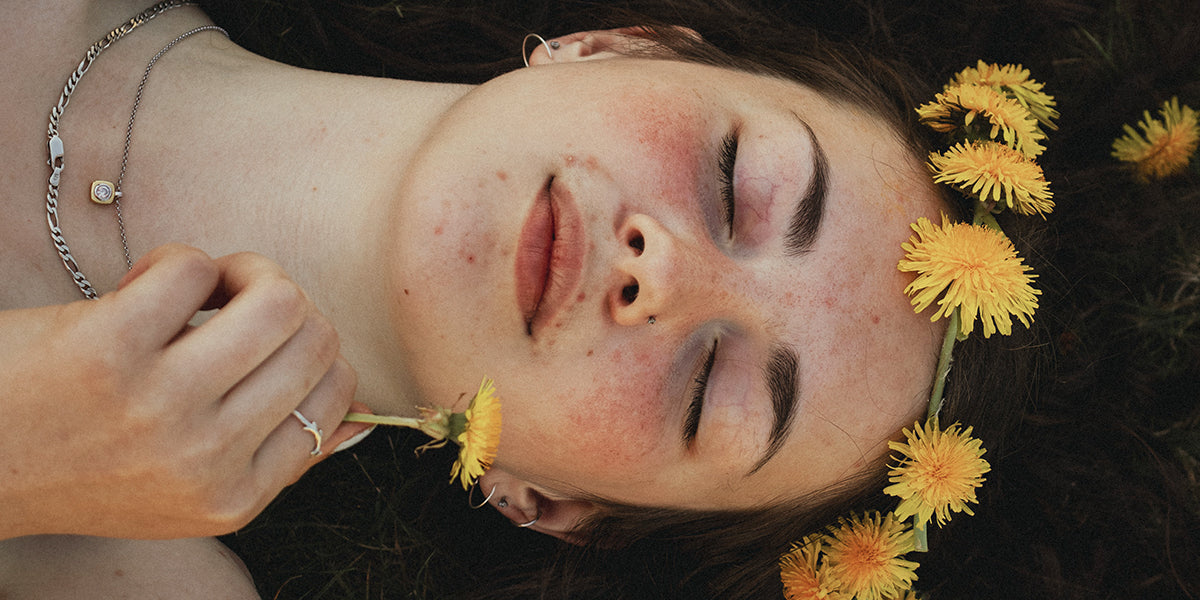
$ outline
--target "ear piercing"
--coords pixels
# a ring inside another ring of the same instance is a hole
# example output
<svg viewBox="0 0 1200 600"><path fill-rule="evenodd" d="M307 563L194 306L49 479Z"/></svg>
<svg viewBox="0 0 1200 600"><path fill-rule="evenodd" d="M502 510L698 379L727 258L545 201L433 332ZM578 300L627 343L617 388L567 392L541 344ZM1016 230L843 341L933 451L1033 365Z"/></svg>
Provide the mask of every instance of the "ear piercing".
<svg viewBox="0 0 1200 600"><path fill-rule="evenodd" d="M651 325L655 324L656 320L655 316L650 316L648 319L647 323Z"/></svg>
<svg viewBox="0 0 1200 600"><path fill-rule="evenodd" d="M540 519L542 515L542 510L539 508L534 519L525 523L516 524L517 527L523 528L527 528L532 526L537 523Z"/></svg>
<svg viewBox="0 0 1200 600"><path fill-rule="evenodd" d="M522 41L522 56L524 64L526 67L530 66L529 57L525 51L526 44L530 38L534 38L539 41L541 45L545 47L550 58L553 56L552 49L558 49L560 46L559 42L555 41L548 42L540 35L533 33L528 33Z"/></svg>
<svg viewBox="0 0 1200 600"><path fill-rule="evenodd" d="M468 499L470 508L475 509L481 508L486 505L494 494L496 490L497 486L494 485L491 491L483 501L479 504L475 505L470 502L470 495L473 495L474 490L476 486L472 486Z"/></svg>
<svg viewBox="0 0 1200 600"><path fill-rule="evenodd" d="M507 498L505 497L501 497L501 498L496 505L500 508L507 508L509 504Z"/></svg>

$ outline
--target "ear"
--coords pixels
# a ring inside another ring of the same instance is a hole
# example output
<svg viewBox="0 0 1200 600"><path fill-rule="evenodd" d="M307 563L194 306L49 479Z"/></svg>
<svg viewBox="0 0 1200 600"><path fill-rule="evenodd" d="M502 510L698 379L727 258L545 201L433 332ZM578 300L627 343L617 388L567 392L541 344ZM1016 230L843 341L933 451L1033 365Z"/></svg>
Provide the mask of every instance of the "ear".
<svg viewBox="0 0 1200 600"><path fill-rule="evenodd" d="M661 47L658 43L649 38L649 30L643 27L624 27L626 28L579 32L554 38L547 42L557 42L558 46L551 50L541 43L534 48L529 58L530 66L618 57ZM679 26L678 30L699 40L701 36L693 30Z"/></svg>
<svg viewBox="0 0 1200 600"><path fill-rule="evenodd" d="M598 509L591 501L567 498L546 491L499 468L491 468L478 481L479 488L490 495L488 503L517 526L537 519L528 529L547 534L573 544L578 544L583 541L573 534L575 527Z"/></svg>

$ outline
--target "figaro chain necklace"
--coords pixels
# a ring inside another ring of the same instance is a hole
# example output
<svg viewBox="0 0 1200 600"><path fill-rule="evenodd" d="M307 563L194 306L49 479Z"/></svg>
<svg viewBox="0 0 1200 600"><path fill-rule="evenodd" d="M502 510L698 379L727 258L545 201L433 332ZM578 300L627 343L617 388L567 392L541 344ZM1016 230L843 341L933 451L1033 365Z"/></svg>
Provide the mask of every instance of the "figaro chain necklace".
<svg viewBox="0 0 1200 600"><path fill-rule="evenodd" d="M47 220L51 239L65 267L85 298L96 300L99 296L79 267L68 246L61 229L58 214L58 190L64 165L64 144L58 133L59 121L76 86L101 52L134 29L164 12L182 6L196 4L191 0L166 0L141 12L91 46L78 66L67 79L58 103L51 111L47 130L49 151L48 164L51 168L46 201ZM127 265L131 269L132 264L120 208L121 186L126 170L133 126L146 82L153 67L159 58L182 40L202 31L217 30L228 36L224 29L210 25L195 28L177 37L161 49L148 63L139 85L127 128L120 173L116 184L101 180L93 181L91 188L91 200L98 204L115 203L116 214Z"/></svg>

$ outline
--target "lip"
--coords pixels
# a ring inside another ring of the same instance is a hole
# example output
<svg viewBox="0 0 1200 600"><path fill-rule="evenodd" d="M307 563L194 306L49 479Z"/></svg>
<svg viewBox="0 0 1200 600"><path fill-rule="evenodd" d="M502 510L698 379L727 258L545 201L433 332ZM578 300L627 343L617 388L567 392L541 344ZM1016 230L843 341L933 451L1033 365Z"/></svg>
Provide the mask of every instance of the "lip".
<svg viewBox="0 0 1200 600"><path fill-rule="evenodd" d="M515 260L515 276L517 305L528 334L534 336L548 325L568 305L575 294L581 280L585 245L581 218L572 195L552 176L547 184L539 191L520 231Z"/></svg>

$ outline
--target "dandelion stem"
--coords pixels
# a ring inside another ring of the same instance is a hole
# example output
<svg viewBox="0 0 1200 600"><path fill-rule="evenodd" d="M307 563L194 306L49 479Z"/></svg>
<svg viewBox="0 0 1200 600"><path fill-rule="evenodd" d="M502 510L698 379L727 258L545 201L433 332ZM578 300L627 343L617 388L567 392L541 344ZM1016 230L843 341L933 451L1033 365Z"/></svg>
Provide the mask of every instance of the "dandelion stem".
<svg viewBox="0 0 1200 600"><path fill-rule="evenodd" d="M416 429L420 429L424 422L423 419L418 418L376 415L372 414L351 412L346 415L342 421L347 422L370 423L375 424L405 427Z"/></svg>
<svg viewBox="0 0 1200 600"><path fill-rule="evenodd" d="M956 307L951 313L946 333L944 337L939 357L934 385L928 406L927 419L934 419L941 408L945 384L952 362L952 353L960 328L960 308Z"/></svg>

